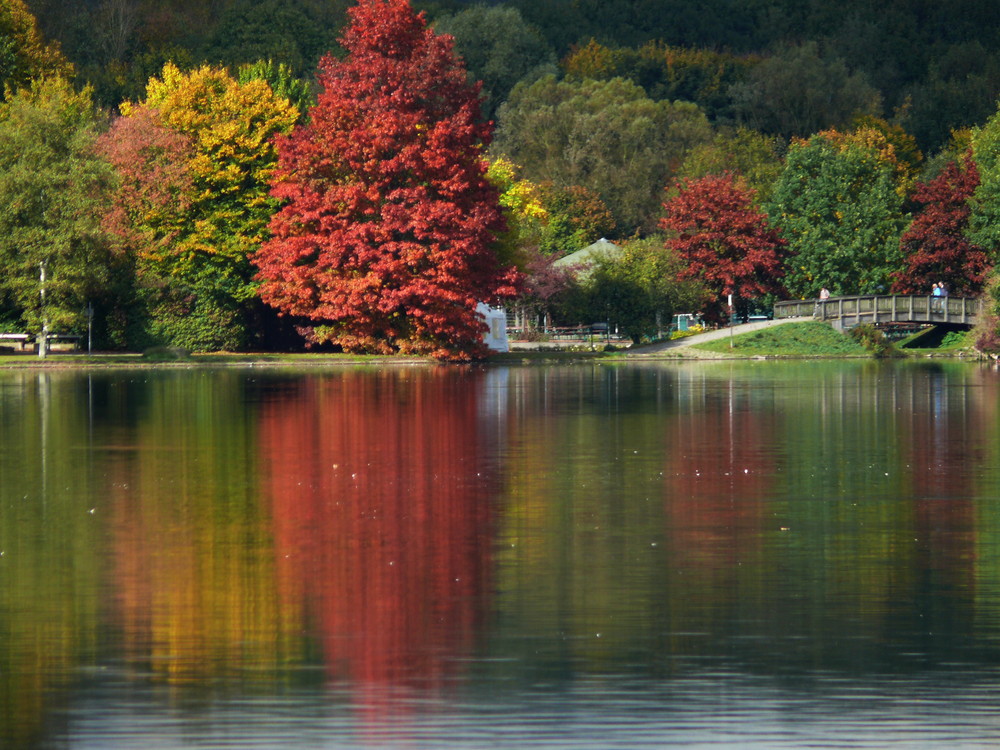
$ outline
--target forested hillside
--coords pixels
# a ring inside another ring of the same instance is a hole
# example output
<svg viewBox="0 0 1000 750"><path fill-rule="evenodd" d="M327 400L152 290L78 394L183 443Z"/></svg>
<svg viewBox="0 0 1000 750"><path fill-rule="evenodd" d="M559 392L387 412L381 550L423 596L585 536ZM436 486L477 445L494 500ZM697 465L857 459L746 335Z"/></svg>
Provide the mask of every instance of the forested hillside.
<svg viewBox="0 0 1000 750"><path fill-rule="evenodd" d="M735 69L711 84L709 108L714 117L742 121L775 133L801 135L840 123L859 103L907 129L924 151L932 152L946 142L951 129L980 124L991 114L1000 85L1000 17L992 3L970 0L943 3L930 0L844 0L840 2L780 0L511 0L480 5L475 25L455 16L478 6L461 0L434 0L414 4L427 10L430 20L456 32L473 69L500 89L490 92L496 105L518 78L549 62L571 63L592 39L612 59L599 70L604 75L623 75L642 85L653 98L691 98L722 67ZM321 54L335 46L349 0L28 0L46 38L58 41L83 78L95 85L99 101L109 105L141 95L146 82L168 59L183 65L201 62L232 64L270 58L288 64L296 74L310 77ZM650 43L684 50L686 71L663 73ZM850 94L827 90L834 102L805 104L797 101L811 86L850 88ZM772 92L783 92L780 102L767 101ZM700 80L663 81L664 76Z"/></svg>
<svg viewBox="0 0 1000 750"><path fill-rule="evenodd" d="M735 293L739 309L765 309L774 296L928 291L931 279L962 295L998 288L990 281L1000 246L1000 15L980 0L805 1L795 0L523 0L493 2L378 0L0 0L0 265L10 271L0 282L0 328L37 330L48 324L80 329L83 306L94 307L104 342L121 347L171 344L210 349L324 341L376 351L471 351L475 319L447 320L456 305L471 309L476 299L511 300L540 320L570 323L607 319L639 341L674 309L698 310L719 318L719 299ZM583 278L552 264L603 236L626 246L620 258L604 258ZM46 310L37 304L43 272ZM457 279L481 289L447 287Z"/></svg>

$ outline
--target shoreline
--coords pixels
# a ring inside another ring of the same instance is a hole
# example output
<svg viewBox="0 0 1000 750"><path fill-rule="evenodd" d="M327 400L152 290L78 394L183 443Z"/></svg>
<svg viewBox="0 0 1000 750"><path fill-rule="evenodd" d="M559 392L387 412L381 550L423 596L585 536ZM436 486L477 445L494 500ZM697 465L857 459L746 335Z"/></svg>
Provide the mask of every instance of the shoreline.
<svg viewBox="0 0 1000 750"><path fill-rule="evenodd" d="M32 351L3 350L0 354L0 370L266 368L363 367L450 365L467 366L520 365L587 362L675 362L748 360L753 361L779 361L825 359L948 359L964 361L991 361L990 357L968 345L947 348L907 349L890 347L876 350L854 344L846 350L836 341L830 347L828 327L814 322L787 319L761 321L729 328L715 329L671 340L637 346L595 345L585 341L543 342L511 341L509 351L493 353L485 359L467 362L446 362L425 356L392 354L352 354L328 352L215 352L193 353L170 347L157 347L141 353L109 352L90 353L66 350L52 351L44 360ZM756 336L749 347L730 349L718 343L727 339L738 341L749 336ZM773 333L758 333L764 329L776 329Z"/></svg>
<svg viewBox="0 0 1000 750"><path fill-rule="evenodd" d="M647 352L623 350L606 352L559 349L518 350L497 354L486 359L465 363L443 362L426 357L409 357L389 355L307 354L227 353L223 354L194 354L187 358L167 360L145 358L140 354L87 354L59 353L42 359L30 354L0 355L0 371L33 370L127 370L239 369L318 368L409 366L487 366L565 364L590 362L617 363L736 361L766 361L880 359L872 355L856 354L747 354L704 351L688 346L681 348ZM892 359L903 360L944 359L974 363L993 360L973 351L960 350L948 352L914 351Z"/></svg>

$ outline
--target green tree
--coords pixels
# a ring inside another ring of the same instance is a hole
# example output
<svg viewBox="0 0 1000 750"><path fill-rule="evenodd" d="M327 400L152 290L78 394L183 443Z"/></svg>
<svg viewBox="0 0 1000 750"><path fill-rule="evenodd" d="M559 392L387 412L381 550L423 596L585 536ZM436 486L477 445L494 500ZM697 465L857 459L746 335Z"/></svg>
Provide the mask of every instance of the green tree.
<svg viewBox="0 0 1000 750"><path fill-rule="evenodd" d="M535 27L527 23L517 8L476 4L454 15L441 16L434 24L436 32L451 35L455 38L455 49L463 59L473 81L482 81L482 117L494 120L498 106L505 101L516 84L522 81L529 83L556 70L555 54L551 46Z"/></svg>
<svg viewBox="0 0 1000 750"><path fill-rule="evenodd" d="M710 175L734 174L740 176L745 185L755 192L757 202L764 203L769 198L772 187L784 168L783 157L788 148L786 142L779 137L769 136L744 127L719 129L712 141L694 147L677 172L680 179L697 179Z"/></svg>
<svg viewBox="0 0 1000 750"><path fill-rule="evenodd" d="M893 166L878 150L855 139L845 138L835 142L827 135L817 135L806 141L796 141L790 148L785 168L775 185L766 212L788 241L790 254L786 267L785 286L793 296L812 297L824 286L835 294L870 294L887 292L891 282L890 274L901 267L899 239L906 223L902 210L903 201Z"/></svg>
<svg viewBox="0 0 1000 750"><path fill-rule="evenodd" d="M66 79L54 77L33 82L29 88L19 90L0 107L0 306L8 318L32 332L40 332L45 324L52 331L80 332L86 328L84 311L88 303L97 303L106 314L113 263L110 238L101 225L113 178L112 170L92 152L98 126L88 90L78 94ZM40 281L44 266L44 289Z"/></svg>
<svg viewBox="0 0 1000 750"><path fill-rule="evenodd" d="M736 115L748 126L770 134L805 137L825 128L846 126L856 115L878 114L881 107L881 96L867 81L863 74L851 71L841 58L823 56L814 41L798 45L789 45L773 56L764 60L747 73L746 80L733 85L730 90Z"/></svg>
<svg viewBox="0 0 1000 750"><path fill-rule="evenodd" d="M17 88L27 86L32 79L42 76L65 76L72 73L72 67L63 56L57 44L47 43L39 32L37 21L22 0L0 0L0 100L4 99L6 87Z"/></svg>
<svg viewBox="0 0 1000 750"><path fill-rule="evenodd" d="M250 63L256 60L273 60L289 67L294 75L302 75L313 70L321 55L336 44L333 30L325 27L308 6L294 0L238 0L224 13L208 42L206 53L209 60L231 66ZM339 5L342 14L346 3L341 2L330 5Z"/></svg>
<svg viewBox="0 0 1000 750"><path fill-rule="evenodd" d="M704 113L694 104L683 102L653 102L638 85L618 78L607 81L560 81L549 75L532 84L516 86L508 102L501 107L494 151L505 155L523 167L526 178L536 182L550 181L564 187L578 184L598 194L611 211L621 236L655 229L662 190L691 149L712 139L712 132Z"/></svg>
<svg viewBox="0 0 1000 750"><path fill-rule="evenodd" d="M666 331L675 311L681 309L699 309L704 298L704 287L696 281L677 281L683 265L678 256L664 245L662 236L626 242L618 255L596 255L593 265L580 275L571 314L585 322L608 322L612 328L631 338L634 344L639 344L643 338L654 338L661 331Z"/></svg>
<svg viewBox="0 0 1000 750"><path fill-rule="evenodd" d="M979 172L980 181L970 202L972 211L969 221L968 237L972 243L983 248L995 264L1000 249L1000 109L981 127L973 130L971 142L974 160Z"/></svg>

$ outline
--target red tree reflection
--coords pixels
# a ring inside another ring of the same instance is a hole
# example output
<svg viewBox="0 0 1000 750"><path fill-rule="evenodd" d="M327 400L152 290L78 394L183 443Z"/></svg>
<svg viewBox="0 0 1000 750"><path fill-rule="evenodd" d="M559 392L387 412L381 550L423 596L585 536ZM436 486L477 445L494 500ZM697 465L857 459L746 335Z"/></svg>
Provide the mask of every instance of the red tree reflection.
<svg viewBox="0 0 1000 750"><path fill-rule="evenodd" d="M326 665L333 676L347 676L364 685L437 684L474 645L489 589L491 504L496 491L482 464L483 424L477 412L478 376L450 370L421 370L366 374L345 373L334 378L302 381L298 390L264 405L261 422L265 480L273 502L279 585L287 614L313 620L322 637Z"/></svg>
<svg viewBox="0 0 1000 750"><path fill-rule="evenodd" d="M955 387L954 381L941 372L916 380L911 388L905 391L911 402L900 405L899 433L908 438L907 467L913 483L915 543L922 569L929 578L922 585L944 595L964 595L975 586L976 524L975 485L983 459L983 414L995 412L984 410L981 399L993 389ZM954 617L958 611L955 607L940 608L941 616Z"/></svg>
<svg viewBox="0 0 1000 750"><path fill-rule="evenodd" d="M666 477L667 517L673 541L693 565L729 570L747 551L747 544L759 544L760 527L767 510L765 500L776 472L773 444L775 433L774 416L725 403L704 404L704 409L678 416L673 423Z"/></svg>

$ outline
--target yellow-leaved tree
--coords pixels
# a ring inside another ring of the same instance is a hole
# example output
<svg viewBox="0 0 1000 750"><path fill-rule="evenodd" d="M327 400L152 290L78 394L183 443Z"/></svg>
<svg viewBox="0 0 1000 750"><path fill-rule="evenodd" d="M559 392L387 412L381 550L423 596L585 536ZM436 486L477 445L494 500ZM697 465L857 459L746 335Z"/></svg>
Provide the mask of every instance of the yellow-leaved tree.
<svg viewBox="0 0 1000 750"><path fill-rule="evenodd" d="M242 349L253 343L248 322L258 302L254 270L248 259L266 238L268 223L277 203L269 194L269 181L277 161L272 136L289 131L299 117L299 110L262 80L238 81L223 68L205 66L187 72L168 62L160 76L149 81L144 102L122 104L122 118L112 126L104 149L121 173L134 176L122 183L134 189L120 191L118 199L132 231L121 232L135 247L138 287L144 303L144 344L168 344L198 350ZM174 191L164 186L164 130L171 138ZM147 122L141 129L133 126L140 117ZM157 226L169 215L170 228ZM142 243L143 238L156 237L156 242ZM151 190L161 197L150 201Z"/></svg>

